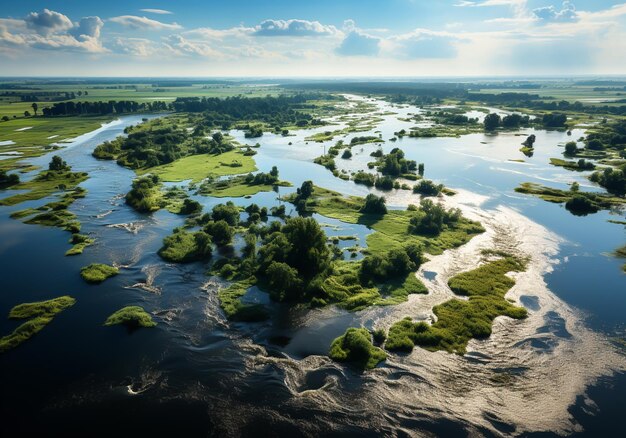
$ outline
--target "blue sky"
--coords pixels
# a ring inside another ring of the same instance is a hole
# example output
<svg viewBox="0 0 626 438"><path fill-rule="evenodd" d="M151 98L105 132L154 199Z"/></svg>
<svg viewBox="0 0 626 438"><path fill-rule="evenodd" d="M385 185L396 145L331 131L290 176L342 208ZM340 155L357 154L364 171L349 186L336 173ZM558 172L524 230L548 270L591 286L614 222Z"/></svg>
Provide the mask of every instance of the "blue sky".
<svg viewBox="0 0 626 438"><path fill-rule="evenodd" d="M188 0L166 1L41 1L22 0L4 4L0 10L0 75L181 76L438 76L626 74L626 3L603 0L378 0L319 0L310 2L245 0L215 1Z"/></svg>

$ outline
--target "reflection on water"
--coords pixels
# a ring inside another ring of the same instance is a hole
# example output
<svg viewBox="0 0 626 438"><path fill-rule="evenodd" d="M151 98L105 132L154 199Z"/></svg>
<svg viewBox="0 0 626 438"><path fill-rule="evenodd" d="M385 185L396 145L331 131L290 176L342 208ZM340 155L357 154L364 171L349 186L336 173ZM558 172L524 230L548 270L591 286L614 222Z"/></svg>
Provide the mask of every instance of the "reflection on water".
<svg viewBox="0 0 626 438"><path fill-rule="evenodd" d="M350 313L332 307L305 311L270 302L266 294L253 288L244 300L268 304L273 319L259 324L226 323L215 294L223 282L205 275L208 266L201 263L178 265L164 263L156 254L163 238L185 219L162 211L146 217L125 206L123 196L129 189L134 173L111 162L94 160L90 154L96 145L123 133L124 127L140 122L141 116L129 116L81 138L58 153L76 170L90 172L90 179L82 184L90 193L70 207L83 223L83 231L97 240L79 257L63 257L69 235L61 230L25 225L8 217L12 210L48 203L48 199L0 209L0 255L4 273L0 278L0 312L5 315L14 304L70 294L79 300L39 334L14 351L0 357L1 413L26 428L62 427L80 431L88 427L109 431L108 419L114 416L142 433L253 435L270 428L278 434L447 435L503 435L545 431L559 433L615 431L620 417L610 406L624 404L624 373L613 377L614 370L624 369L624 361L605 336L623 336L626 298L619 262L604 256L624 241L624 228L606 221L617 216L604 212L576 218L561 207L513 192L519 182L530 181L563 188L573 181L590 186L584 175L548 165L549 157L559 157L564 143L583 134L531 130L494 135L474 134L457 138L404 139L382 144L384 152L400 146L409 158L426 164L426 176L460 191L445 202L462 208L465 214L482 222L488 231L462 247L431 258L418 273L431 293L411 297L405 304ZM350 326L388 327L400 318L433 319L431 307L454 296L446 284L451 276L474 267L481 249L493 247L532 256L528 271L514 274L518 284L506 295L529 309L528 320L497 319L490 339L471 341L465 357L416 349L410 354L392 355L383 366L365 374L332 362L325 355L332 340ZM339 179L312 161L337 140L380 131L384 140L415 123L397 120L422 110L374 101L383 120L370 132L358 132L322 144L305 141L305 136L332 128L322 127L285 137L265 133L255 158L261 172L277 165L281 177L295 186L231 200L242 207L252 202L269 208L280 204L279 196L290 193L305 180L350 195L366 195L369 189ZM154 329L133 331L101 325L108 315L123 305L143 305L160 324ZM351 246L365 247L370 229L315 215L330 237L352 237L337 242L347 258ZM96 287L84 284L77 272L91 261L121 265L121 274ZM366 169L375 144L354 147L352 160L336 159L340 170ZM420 199L408 191L386 193L390 207L403 207ZM524 157L518 149L522 140L532 132L537 138L533 158ZM194 196L207 210L231 199ZM14 329L17 323L0 317L0 334ZM45 156L31 160L42 166L51 158ZM241 132L232 133L241 143L248 143ZM589 415L606 419L601 424Z"/></svg>

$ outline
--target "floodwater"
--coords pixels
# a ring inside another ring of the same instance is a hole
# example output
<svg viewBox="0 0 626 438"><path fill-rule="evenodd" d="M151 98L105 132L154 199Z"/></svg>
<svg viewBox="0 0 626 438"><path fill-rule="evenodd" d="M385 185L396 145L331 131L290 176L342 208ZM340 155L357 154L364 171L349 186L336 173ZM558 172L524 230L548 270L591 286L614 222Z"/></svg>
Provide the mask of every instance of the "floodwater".
<svg viewBox="0 0 626 438"><path fill-rule="evenodd" d="M215 295L221 281L204 275L207 267L200 263L181 265L165 263L156 254L163 238L185 219L162 210L151 215L138 214L123 203L134 174L113 162L95 160L90 154L96 145L122 134L124 127L141 122L141 116L126 116L76 140L57 153L78 171L89 171L90 179L81 184L89 193L70 207L83 223L82 232L96 238L96 244L77 257L65 257L69 232L26 224L8 218L12 211L47 203L49 198L0 209L0 315L6 315L13 305L70 294L78 302L22 346L0 356L0 431L41 432L70 435L150 433L183 436L232 435L325 435L458 436L547 435L614 436L620 433L626 398L625 352L613 340L625 337L626 281L620 261L609 254L624 243L624 227L607 220L624 220L624 214L603 212L583 217L572 216L564 207L513 192L516 186L527 181L563 188L575 180L586 190L598 190L582 174L549 165L549 157L560 157L564 143L584 135L579 129L571 133L528 129L494 135L474 134L456 138L403 139L381 144L384 151L401 146L407 157L425 163L425 176L460 192L444 201L483 223L487 231L460 248L433 257L417 272L431 293L412 297L401 305L350 313L331 307L302 312L269 302L266 294L253 288L245 300L271 304L272 319L262 323L227 323ZM503 249L532 257L527 272L513 274L518 282L507 296L528 308L530 317L522 321L498 318L490 339L470 342L465 357L416 349L411 354L393 355L377 369L364 373L333 362L325 356L331 341L349 326L386 327L404 316L428 320L433 306L453 296L446 283L451 276L475 267L482 248ZM370 132L358 132L323 143L306 142L305 136L345 126L315 128L286 137L264 134L255 159L261 172L277 165L281 179L290 181L295 187L278 189L281 196L308 180L345 194L364 196L369 189L335 177L312 160L339 139L379 134L387 140L416 123L397 120L422 110L370 100L382 121ZM124 327L102 327L105 317L125 305L141 305L154 315L158 327L129 332ZM358 241L341 241L342 246L364 245L369 229L316 215L329 236L357 235ZM81 267L93 262L121 265L121 274L97 286L88 285L78 276ZM335 159L346 172L364 169L377 144L354 146L352 160ZM269 207L279 205L278 193L270 192L232 200L243 207L252 202ZM419 198L408 191L385 192L392 209L419 203ZM520 143L531 133L536 135L535 153L530 159L519 152ZM230 199L192 196L208 209ZM20 323L1 317L0 334L7 334ZM45 166L52 154L28 161ZM249 143L240 132L231 132L241 143Z"/></svg>

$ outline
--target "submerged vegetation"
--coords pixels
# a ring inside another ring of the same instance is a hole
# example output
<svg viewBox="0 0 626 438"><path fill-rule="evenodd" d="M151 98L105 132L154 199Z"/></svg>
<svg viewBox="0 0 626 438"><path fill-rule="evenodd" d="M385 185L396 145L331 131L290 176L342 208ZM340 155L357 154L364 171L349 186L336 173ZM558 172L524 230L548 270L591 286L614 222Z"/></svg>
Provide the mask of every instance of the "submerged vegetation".
<svg viewBox="0 0 626 438"><path fill-rule="evenodd" d="M16 347L33 336L44 328L59 313L75 304L76 300L69 296L62 296L57 298L45 301L21 304L12 308L9 314L9 319L30 319L16 328L11 334L0 338L0 353L3 353L11 349Z"/></svg>

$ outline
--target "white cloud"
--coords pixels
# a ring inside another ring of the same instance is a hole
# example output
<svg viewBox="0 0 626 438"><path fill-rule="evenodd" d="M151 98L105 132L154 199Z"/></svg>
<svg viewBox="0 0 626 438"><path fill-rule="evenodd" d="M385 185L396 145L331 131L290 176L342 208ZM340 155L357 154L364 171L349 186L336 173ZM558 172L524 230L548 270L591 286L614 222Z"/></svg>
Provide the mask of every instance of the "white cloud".
<svg viewBox="0 0 626 438"><path fill-rule="evenodd" d="M63 14L53 11L44 8L41 12L32 12L26 16L24 20L27 26L31 29L42 35L48 35L54 33L65 31L73 27L71 20Z"/></svg>
<svg viewBox="0 0 626 438"><path fill-rule="evenodd" d="M0 46L14 50L29 48L48 50L63 50L73 52L79 52L102 53L108 51L102 45L100 38L101 30L104 24L100 17L84 17L77 23L73 23L65 14L45 9L39 12L31 12L23 20L7 19L0 19Z"/></svg>
<svg viewBox="0 0 626 438"><path fill-rule="evenodd" d="M182 26L176 23L164 23L144 17L128 15L113 17L108 20L109 21L119 24L123 26L138 30L175 30L182 29Z"/></svg>
<svg viewBox="0 0 626 438"><path fill-rule="evenodd" d="M210 45L202 41L195 41L189 40L179 34L175 34L166 38L164 44L169 49L175 54L180 55L189 55L205 57L222 57L222 54L216 50Z"/></svg>
<svg viewBox="0 0 626 438"><path fill-rule="evenodd" d="M557 10L556 6L548 6L534 9L533 12L534 16L542 22L567 22L576 21L578 18L575 7L570 1L563 1L561 10Z"/></svg>
<svg viewBox="0 0 626 438"><path fill-rule="evenodd" d="M153 14L164 15L173 14L173 12L166 10L160 9L147 8L143 9L140 9L141 12L151 13Z"/></svg>
<svg viewBox="0 0 626 438"><path fill-rule="evenodd" d="M261 36L287 36L291 37L314 36L326 36L336 34L338 31L334 26L321 24L319 21L310 21L297 19L283 20L276 20L270 19L265 20L255 27L254 35Z"/></svg>
<svg viewBox="0 0 626 438"><path fill-rule="evenodd" d="M125 54L138 57L147 57L153 55L158 49L157 44L152 40L141 38L126 38L118 37L113 40L111 45L109 46L112 51L116 53Z"/></svg>
<svg viewBox="0 0 626 438"><path fill-rule="evenodd" d="M460 39L452 34L444 32L435 32L424 29L416 29L415 31L405 34L391 37L382 41L382 55L389 56L401 59L440 58L455 58L457 51L455 44Z"/></svg>
<svg viewBox="0 0 626 438"><path fill-rule="evenodd" d="M369 35L355 28L354 30L350 31L340 44L335 50L335 53L341 56L374 56L378 54L380 50L379 44L381 39L377 37Z"/></svg>
<svg viewBox="0 0 626 438"><path fill-rule="evenodd" d="M78 39L81 38L99 38L104 23L99 17L95 16L89 17L84 17L68 32Z"/></svg>

